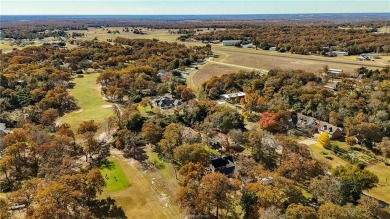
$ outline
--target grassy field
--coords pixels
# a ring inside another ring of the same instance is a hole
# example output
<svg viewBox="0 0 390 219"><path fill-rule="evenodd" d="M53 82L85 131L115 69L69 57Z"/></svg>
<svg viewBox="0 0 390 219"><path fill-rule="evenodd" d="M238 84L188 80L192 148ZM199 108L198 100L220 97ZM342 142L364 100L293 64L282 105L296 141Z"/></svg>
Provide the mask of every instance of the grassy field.
<svg viewBox="0 0 390 219"><path fill-rule="evenodd" d="M342 69L346 72L354 72L354 70L362 66L366 66L370 69L382 68L389 64L386 60L390 60L390 56L382 56L382 58L374 61L360 61L356 60L355 56L337 57L323 57L310 55L308 56L286 53L281 53L269 51L231 47L225 47L221 45L212 45L212 49L214 53L220 56L202 67L197 71L192 72L189 77L188 81L191 86L195 88L199 86L213 76L220 76L224 74L234 73L243 70L249 71L254 70L259 70L266 71L274 68L299 70L303 69L310 72L316 73L322 70L323 66L327 65L332 68L337 68Z"/></svg>
<svg viewBox="0 0 390 219"><path fill-rule="evenodd" d="M118 163L117 159L113 158L109 158L107 163L101 166L100 170L102 175L105 179L106 185L106 191L110 192L119 191L123 189L128 187L130 185L129 181L123 172L121 168Z"/></svg>
<svg viewBox="0 0 390 219"><path fill-rule="evenodd" d="M150 115L153 111L151 106L150 105L144 106L139 105L138 108L139 112L143 115L141 116L149 116L149 113Z"/></svg>
<svg viewBox="0 0 390 219"><path fill-rule="evenodd" d="M170 188L171 182L166 180L164 176L162 176L157 172L142 171L136 161L130 159L126 159L121 155L114 154L112 159L116 159L118 165L122 170L127 179L131 180L131 186L117 191L109 191L106 189L100 196L100 198L105 198L110 197L116 200L116 204L121 207L128 218L137 218L144 219L142 218L170 219L181 218L178 207L176 205L174 199L174 195L177 191L176 186L174 189Z"/></svg>
<svg viewBox="0 0 390 219"><path fill-rule="evenodd" d="M302 69L303 66L305 70L315 72L322 68L325 64L332 68L338 68L342 69L346 72L352 72L360 66L366 65L370 68L386 67L384 66L386 65L378 61L364 62L356 60L355 56L337 57L326 57L310 55L302 55L287 53L282 53L271 51L248 49L233 47L228 47L220 45L216 45L211 48L217 54L221 52L230 55L222 62L233 64L241 65L254 68L266 69L268 70L273 68L290 69ZM390 57L386 56L382 56L384 60L390 59ZM352 60L351 57L355 57Z"/></svg>
<svg viewBox="0 0 390 219"><path fill-rule="evenodd" d="M73 130L76 130L78 126L82 121L93 120L98 124L102 122L106 118L113 114L113 111L111 107L111 103L108 102L103 99L100 93L100 89L96 83L96 79L99 74L85 74L83 78L77 78L73 80L76 84L74 88L70 90L71 95L72 95L76 98L78 106L80 107L80 110L74 111L65 115L61 120L61 122L65 122L70 124Z"/></svg>
<svg viewBox="0 0 390 219"><path fill-rule="evenodd" d="M387 166L382 162L365 168L377 175L379 179L379 183L377 187L370 190L369 189L369 194L388 203L390 203L390 166Z"/></svg>
<svg viewBox="0 0 390 219"><path fill-rule="evenodd" d="M165 181L169 181L177 189L180 187L176 178L176 172L174 168L171 163L166 162L159 158L157 153L152 151L151 147L147 146L146 149L145 149L148 156L148 161L154 164L155 164L157 170L163 177Z"/></svg>
<svg viewBox="0 0 390 219"><path fill-rule="evenodd" d="M368 166L366 169L372 172L379 177L379 183L377 187L366 192L375 197L388 203L390 203L390 166L386 166L382 161L380 163L373 165ZM309 150L314 158L323 162L330 166L331 168L335 168L338 166L343 166L348 164L348 162L344 160L337 156L333 155L331 151L324 149L321 145L317 144L312 144L314 145L309 146ZM332 144L337 145L341 148L348 149L342 142L332 141ZM333 158L331 160L327 159L325 156ZM324 155L321 153L325 152L328 154Z"/></svg>
<svg viewBox="0 0 390 219"><path fill-rule="evenodd" d="M214 76L220 76L224 74L230 74L235 73L243 69L241 69L237 67L233 67L217 64L207 64L201 67L200 67L198 71L194 72L193 76L190 74L191 79L188 80L190 80L190 84L192 83L194 87L200 87L202 83Z"/></svg>
<svg viewBox="0 0 390 219"><path fill-rule="evenodd" d="M153 30L147 30L146 28L142 28L143 32L144 32L148 33L144 35L139 34L135 34L131 32L122 32L123 27L110 27L106 28L90 28L87 30L75 30L67 31L70 33L75 32L79 33L83 33L86 35L80 39L85 39L90 40L95 38L95 37L100 41L105 41L108 39L114 39L118 37L121 37L133 39L151 39L155 38L164 41L175 42L178 36L181 36L177 34L171 34L167 32L169 31L165 29ZM107 33L109 29L111 32L118 31L121 33Z"/></svg>
<svg viewBox="0 0 390 219"><path fill-rule="evenodd" d="M31 45L28 45L23 47L15 45L11 45L9 41L4 40L0 40L0 49L5 53L10 52L14 49L19 49L19 50L27 47L36 46L40 46L43 44L37 43Z"/></svg>
<svg viewBox="0 0 390 219"><path fill-rule="evenodd" d="M309 149L311 153L314 158L325 163L333 168L335 168L338 166L343 166L349 163L339 157L332 154L332 151L326 149L322 146L319 144L317 143L310 146L309 145ZM327 154L328 155L324 155L320 152L326 152ZM330 157L331 157L332 160L326 158L325 156Z"/></svg>

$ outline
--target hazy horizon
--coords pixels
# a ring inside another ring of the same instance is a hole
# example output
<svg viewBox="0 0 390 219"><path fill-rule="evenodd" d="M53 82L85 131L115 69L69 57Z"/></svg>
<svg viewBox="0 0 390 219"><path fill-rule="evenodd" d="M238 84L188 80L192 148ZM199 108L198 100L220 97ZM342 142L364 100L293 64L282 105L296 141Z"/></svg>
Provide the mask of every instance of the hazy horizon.
<svg viewBox="0 0 390 219"><path fill-rule="evenodd" d="M159 0L129 0L131 1L117 0L112 1L104 0L86 0L82 1L70 0L40 0L36 1L32 0L0 0L1 8L1 15L224 15L267 14L310 14L333 13L386 13L390 12L390 1L384 0L365 1L359 0L343 0L339 1L333 0L328 1L320 0L303 1L301 0L267 0L261 1L245 0L241 1L225 0L214 0L210 1L202 0L171 0L167 1Z"/></svg>

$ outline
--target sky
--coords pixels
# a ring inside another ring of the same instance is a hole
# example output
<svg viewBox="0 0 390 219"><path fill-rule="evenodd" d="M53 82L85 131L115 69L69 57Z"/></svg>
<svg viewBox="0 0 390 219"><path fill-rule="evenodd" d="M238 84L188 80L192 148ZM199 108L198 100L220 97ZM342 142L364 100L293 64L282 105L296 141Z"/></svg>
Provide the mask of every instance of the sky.
<svg viewBox="0 0 390 219"><path fill-rule="evenodd" d="M390 12L390 0L303 0L213 0L211 1L203 0L107 0L9 0L0 0L0 8L1 15L153 15L190 15L213 14L286 14L309 13L355 13Z"/></svg>

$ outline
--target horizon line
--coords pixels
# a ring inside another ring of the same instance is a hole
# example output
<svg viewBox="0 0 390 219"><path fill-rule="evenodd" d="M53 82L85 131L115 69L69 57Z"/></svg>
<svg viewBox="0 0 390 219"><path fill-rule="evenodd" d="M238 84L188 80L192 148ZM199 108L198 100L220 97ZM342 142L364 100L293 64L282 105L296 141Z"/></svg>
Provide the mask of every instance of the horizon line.
<svg viewBox="0 0 390 219"><path fill-rule="evenodd" d="M230 13L202 14L0 14L0 16L78 16L131 16L194 16L215 15L290 15L311 14L390 14L390 12L386 11L384 12L321 12L293 13L252 13L248 14L242 13Z"/></svg>

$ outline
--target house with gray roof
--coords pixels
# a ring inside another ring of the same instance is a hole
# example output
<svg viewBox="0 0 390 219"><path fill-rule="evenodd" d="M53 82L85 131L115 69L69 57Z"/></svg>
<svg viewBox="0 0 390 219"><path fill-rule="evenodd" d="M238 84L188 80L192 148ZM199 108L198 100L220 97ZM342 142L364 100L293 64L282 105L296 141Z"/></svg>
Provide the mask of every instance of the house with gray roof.
<svg viewBox="0 0 390 219"><path fill-rule="evenodd" d="M230 176L234 173L235 169L235 164L232 156L231 155L229 156L225 156L218 158L217 158L210 160L210 168L212 171L213 172L217 172Z"/></svg>
<svg viewBox="0 0 390 219"><path fill-rule="evenodd" d="M173 107L180 106L182 103L182 101L177 99L171 99L167 97L159 97L153 101L153 104L157 107L161 108L162 109L168 109Z"/></svg>
<svg viewBox="0 0 390 219"><path fill-rule="evenodd" d="M318 120L312 117L308 116L298 113L297 115L297 119L296 128L300 130L310 134L314 134L316 132L321 133L326 131L331 139L339 137L342 135L343 129L326 122Z"/></svg>

